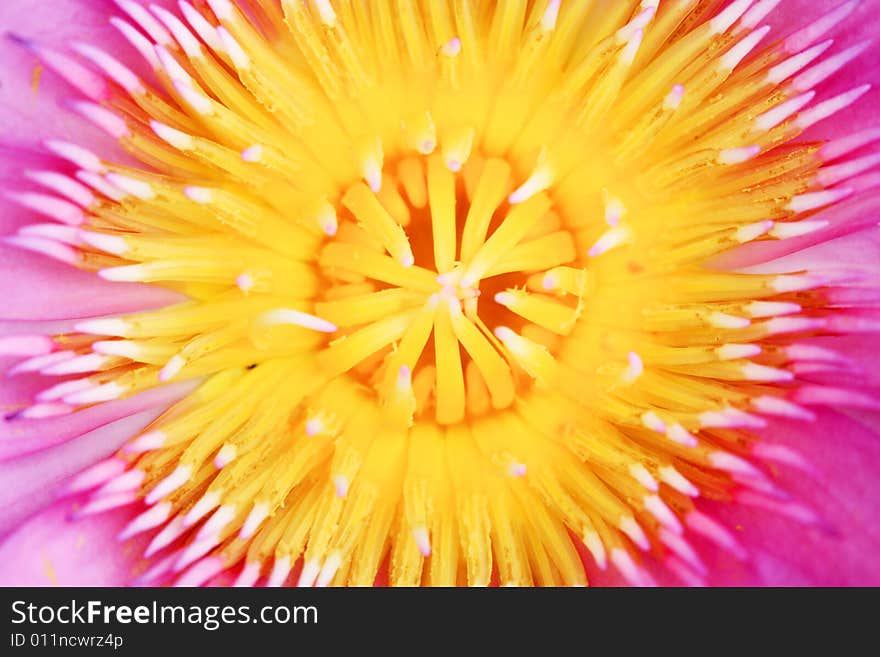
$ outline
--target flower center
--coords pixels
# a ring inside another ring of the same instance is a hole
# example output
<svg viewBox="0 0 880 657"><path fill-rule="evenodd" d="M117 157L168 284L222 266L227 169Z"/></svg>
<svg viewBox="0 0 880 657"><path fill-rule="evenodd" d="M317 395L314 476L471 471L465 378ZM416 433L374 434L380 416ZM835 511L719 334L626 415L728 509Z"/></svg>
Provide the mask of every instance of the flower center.
<svg viewBox="0 0 880 657"><path fill-rule="evenodd" d="M127 11L145 33L124 21L114 23L150 62L164 91L156 91L105 52L81 49L120 89L55 52L45 60L93 99L76 108L113 135L149 168L113 164L72 143L49 142L53 152L79 166L73 203L33 193L14 195L19 203L72 226L33 226L17 242L117 281L157 283L183 293L188 300L159 310L78 322L74 334L54 338L60 350L22 365L56 375L83 375L40 392L35 413L64 413L175 381L195 380L194 389L113 457L77 479L82 489L94 488L83 514L129 504L144 505L122 536L154 532L144 555L160 557L141 580L203 582L221 570L235 570L239 583L297 581L302 584L371 584L385 562L391 583L585 583L584 565L571 536L577 536L600 569L611 563L634 584L652 580L634 561L637 550L659 555L689 582L703 567L684 535L686 528L737 552L736 538L696 509L694 497L730 498L805 517L802 507L785 504L767 475L751 464L764 414L811 420L807 405L838 400L838 391L796 382L799 362L828 356L794 340L837 327L826 296L852 279L846 270L748 274L712 270L708 260L743 243L794 238L825 228L810 216L859 189L839 184L874 164L833 163L859 144L846 139L826 147L798 140L804 130L851 104L868 89L866 84L813 105L814 88L845 60L817 60L831 41L801 50L835 24L827 18L764 50L762 20L775 3L648 2L358 3L255 0L246 12L228 0L207 0L212 12L180 3L199 38L167 10Z"/></svg>
<svg viewBox="0 0 880 657"><path fill-rule="evenodd" d="M557 277L572 276L567 265L576 259L574 242L545 192L514 195L512 168L504 159L473 156L455 173L439 154L403 157L383 176L376 192L363 182L352 184L341 197L337 232L322 250L318 261L324 280L315 308L318 315L338 325L343 335L333 340L321 359L334 373L349 371L376 390L385 403L398 396L411 397L416 417L430 411L443 425L461 421L468 414L480 415L491 408L506 408L532 380L512 373L517 359L534 360L538 352L555 347L557 337L569 333L578 315L581 290L560 288L558 298L540 293L553 291ZM586 279L580 270L573 278Z"/></svg>

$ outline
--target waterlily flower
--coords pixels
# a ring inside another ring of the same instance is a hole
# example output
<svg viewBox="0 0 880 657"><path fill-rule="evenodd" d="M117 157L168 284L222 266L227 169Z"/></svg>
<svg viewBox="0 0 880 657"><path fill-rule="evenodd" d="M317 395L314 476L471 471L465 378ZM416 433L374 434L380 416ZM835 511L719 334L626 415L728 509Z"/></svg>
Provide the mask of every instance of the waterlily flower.
<svg viewBox="0 0 880 657"><path fill-rule="evenodd" d="M0 488L0 585L727 585L880 584L880 375L880 194L877 46L868 40L880 10L878 0L424 0L156 0L5 0L0 7L0 170L2 241Z"/></svg>

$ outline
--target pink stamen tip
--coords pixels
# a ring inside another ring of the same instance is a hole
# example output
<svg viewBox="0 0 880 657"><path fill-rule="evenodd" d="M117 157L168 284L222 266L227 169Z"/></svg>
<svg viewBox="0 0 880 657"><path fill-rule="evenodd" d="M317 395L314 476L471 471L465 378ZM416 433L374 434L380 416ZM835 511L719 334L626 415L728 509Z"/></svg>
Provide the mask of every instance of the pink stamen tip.
<svg viewBox="0 0 880 657"><path fill-rule="evenodd" d="M130 94L144 94L144 89L137 75L121 62L102 50L87 43L74 43L73 48L78 54L87 59L100 69L113 81Z"/></svg>
<svg viewBox="0 0 880 657"><path fill-rule="evenodd" d="M166 46L173 44L173 39L167 30L141 5L133 0L114 0L115 4L133 20L137 24L142 28L144 32L158 44Z"/></svg>
<svg viewBox="0 0 880 657"><path fill-rule="evenodd" d="M285 556L275 560L273 567L268 579L267 584L268 587L279 587L283 585L287 579L292 569L292 565L289 557Z"/></svg>
<svg viewBox="0 0 880 657"><path fill-rule="evenodd" d="M742 562L749 556L746 551L729 530L710 517L694 509L685 516L685 523L691 530L709 540L732 554Z"/></svg>
<svg viewBox="0 0 880 657"><path fill-rule="evenodd" d="M119 139L131 134L124 119L113 112L101 106L91 102L85 101L69 101L64 103L67 107L98 127L114 138Z"/></svg>
<svg viewBox="0 0 880 657"><path fill-rule="evenodd" d="M195 587L203 585L209 580L224 570L224 562L222 558L218 557L211 557L203 559L192 566L174 582L174 587Z"/></svg>
<svg viewBox="0 0 880 657"><path fill-rule="evenodd" d="M783 45L784 50L790 53L799 52L821 37L846 18L858 4L859 0L850 0L838 6L787 38Z"/></svg>
<svg viewBox="0 0 880 657"><path fill-rule="evenodd" d="M847 136L833 139L825 144L819 152L824 161L833 161L855 150L880 140L880 127L876 127L863 130Z"/></svg>
<svg viewBox="0 0 880 657"><path fill-rule="evenodd" d="M61 496L70 495L86 491L96 487L100 485L125 471L128 466L127 462L121 458L111 457L92 466L84 470L72 478L62 489L60 493Z"/></svg>
<svg viewBox="0 0 880 657"><path fill-rule="evenodd" d="M144 556L148 558L152 556L169 545L185 532L186 528L183 524L183 519L178 515L173 518L160 532L156 534L148 545L144 552ZM171 568L171 563L169 563L167 568Z"/></svg>
<svg viewBox="0 0 880 657"><path fill-rule="evenodd" d="M40 171L28 170L23 173L27 178L48 189L55 192L83 208L91 206L95 200L94 194L84 185L72 178L54 171Z"/></svg>
<svg viewBox="0 0 880 657"><path fill-rule="evenodd" d="M183 49L186 55L191 58L203 56L201 45L198 40L179 18L162 7L154 4L150 4L149 9L173 35L176 40Z"/></svg>
<svg viewBox="0 0 880 657"><path fill-rule="evenodd" d="M659 534L661 542L698 573L702 575L708 574L708 570L691 544L681 535L670 531L661 527Z"/></svg>
<svg viewBox="0 0 880 657"><path fill-rule="evenodd" d="M102 101L108 98L109 90L103 78L99 75L86 68L68 56L24 38L18 35L7 33L7 37L17 44L23 47L43 61L47 66L84 95L89 98L96 101Z"/></svg>
<svg viewBox="0 0 880 657"><path fill-rule="evenodd" d="M50 403L43 403L35 404L25 409L18 414L18 417L30 419L40 419L65 415L73 411L73 407L66 404L55 402Z"/></svg>
<svg viewBox="0 0 880 657"><path fill-rule="evenodd" d="M31 357L45 355L53 351L55 347L55 343L50 337L43 335L14 335L8 336L0 337L0 355L23 356L27 356Z"/></svg>
<svg viewBox="0 0 880 657"><path fill-rule="evenodd" d="M133 491L127 491L119 493L96 498L91 500L81 507L70 514L71 520L76 520L132 504L138 499L137 493Z"/></svg>
<svg viewBox="0 0 880 657"><path fill-rule="evenodd" d="M43 143L46 148L56 155L75 164L86 171L97 173L103 172L104 167L99 157L89 150L81 146L68 142L57 140L48 140Z"/></svg>
<svg viewBox="0 0 880 657"><path fill-rule="evenodd" d="M76 226L84 222L85 216L81 208L68 201L44 194L35 192L8 192L4 195L10 200L21 206L64 224Z"/></svg>
<svg viewBox="0 0 880 657"><path fill-rule="evenodd" d="M797 76L791 83L793 89L797 91L803 91L814 88L829 77L841 70L844 66L864 52L871 43L868 41L864 41L820 62Z"/></svg>
<svg viewBox="0 0 880 657"><path fill-rule="evenodd" d="M4 243L34 252L71 265L77 261L78 257L78 252L64 244L42 238L22 236L19 235L3 238Z"/></svg>
<svg viewBox="0 0 880 657"><path fill-rule="evenodd" d="M251 587L255 585L259 578L261 573L262 565L260 562L249 562L244 565L233 585L235 588L246 587Z"/></svg>
<svg viewBox="0 0 880 657"><path fill-rule="evenodd" d="M155 53L152 42L137 29L128 22L118 17L112 17L109 22L115 28L119 31L122 35L139 53L148 63L153 70L157 70L161 65Z"/></svg>

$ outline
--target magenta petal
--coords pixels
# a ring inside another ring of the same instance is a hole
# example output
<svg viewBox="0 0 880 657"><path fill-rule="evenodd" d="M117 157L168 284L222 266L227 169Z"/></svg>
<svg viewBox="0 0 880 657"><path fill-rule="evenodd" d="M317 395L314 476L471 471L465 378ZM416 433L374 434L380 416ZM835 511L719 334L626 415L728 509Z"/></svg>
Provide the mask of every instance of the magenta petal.
<svg viewBox="0 0 880 657"><path fill-rule="evenodd" d="M862 0L848 16L820 39L834 38L834 43L827 52L827 56L832 56L862 41L871 40L867 50L843 69L817 86L817 102L864 83L872 83L875 88L853 106L838 115L811 128L804 137L808 139L834 137L851 133L864 126L875 125L880 117L877 83L880 79L880 44L876 40L876 24L880 0ZM804 27L817 18L844 4L845 0L783 0L765 22L773 26L773 36L786 37Z"/></svg>
<svg viewBox="0 0 880 657"><path fill-rule="evenodd" d="M16 419L0 423L0 462L62 443L108 423L130 415L154 408L165 408L190 391L198 383L193 380L155 388L126 399L117 400L90 407L69 415L37 420Z"/></svg>
<svg viewBox="0 0 880 657"><path fill-rule="evenodd" d="M778 273L808 270L839 269L843 268L856 269L867 273L874 279L870 282L876 285L880 279L880 231L875 226L870 229L823 242L773 259L761 260L761 264L750 265L745 271L756 273Z"/></svg>
<svg viewBox="0 0 880 657"><path fill-rule="evenodd" d="M7 275L0 277L0 296L4 301L0 314L0 319L35 320L81 318L131 311L166 305L180 300L180 296L167 290L153 286L104 281L91 273L75 270L68 266L6 245L0 245L0 259L3 263L3 272L15 271L15 276Z"/></svg>
<svg viewBox="0 0 880 657"><path fill-rule="evenodd" d="M123 14L111 0L54 0L47 2L28 0L4 0L0 5L0 59L3 63L0 72L0 121L4 128L3 140L22 146L34 146L46 138L74 139L86 146L117 149L113 140L75 115L59 108L59 101L79 94L52 72L43 69L35 91L34 87L34 70L38 63L36 57L7 38L4 33L11 32L67 54L71 43L77 41L87 41L113 52L141 75L149 75L148 69L137 54L114 27L109 24L109 17ZM160 0L153 4L166 5L177 4L168 0Z"/></svg>
<svg viewBox="0 0 880 657"><path fill-rule="evenodd" d="M843 266L856 267L880 274L880 230L869 230L859 234L846 236L816 245L792 255L783 260L779 260L775 263L783 268L795 269L804 268L839 267Z"/></svg>
<svg viewBox="0 0 880 657"><path fill-rule="evenodd" d="M39 62L34 56L5 36L8 31L40 42L50 47L62 49L70 42L83 39L95 40L123 53L124 42L113 27L107 24L111 3L70 0L59 0L51 2L34 2L26 0L8 0L0 5L0 24L3 34L0 40L0 59L3 63L0 73L0 122L4 127L3 141L21 146L35 147L41 140L49 138L75 138L90 146L112 148L113 140L75 115L60 109L59 102L62 98L73 96L77 93L51 73L43 70L34 90L34 70Z"/></svg>
<svg viewBox="0 0 880 657"><path fill-rule="evenodd" d="M714 259L713 265L721 269L740 269L771 261L779 260L796 253L804 251L804 258L814 255L813 247L820 249L852 235L852 239L844 243L853 248L855 252L868 254L868 264L876 263L876 256L880 248L877 238L877 219L880 214L880 193L871 193L864 196L845 201L841 205L830 208L816 215L816 219L825 220L829 222L826 228L798 238L775 241L758 241L744 245ZM830 250L824 260L833 264ZM870 254L875 256L872 261Z"/></svg>
<svg viewBox="0 0 880 657"><path fill-rule="evenodd" d="M873 426L831 411L820 410L814 424L772 422L763 434L766 441L795 449L816 469L815 478L785 465L773 469L774 482L791 494L795 502L802 502L818 514L825 526L810 526L768 511L731 504L704 503L700 506L733 530L751 556L745 564L710 546L704 546L703 552L711 573L710 583L718 585L747 585L754 584L782 586L813 585L851 586L880 584L880 562L874 557L880 550L880 529L876 522L876 502L880 497L880 421Z"/></svg>
<svg viewBox="0 0 880 657"><path fill-rule="evenodd" d="M0 545L0 581L5 586L121 586L130 582L140 562L144 539L135 540L125 544L118 544L115 537L130 518L131 511L124 509L72 521L66 519L70 508L70 502L58 502L24 523Z"/></svg>
<svg viewBox="0 0 880 657"><path fill-rule="evenodd" d="M145 427L163 411L165 407L154 407L147 410L107 424L53 448L0 463L0 506L4 510L0 521L0 537L30 515L53 501L59 483L114 452L133 435Z"/></svg>
<svg viewBox="0 0 880 657"><path fill-rule="evenodd" d="M834 42L824 56L830 57L866 40L871 40L866 50L858 57L816 87L816 104L865 83L873 84L872 88L854 104L830 118L811 126L798 141L821 141L850 135L862 129L876 126L880 120L880 42L876 41L876 18L880 9L880 0L862 0L842 22L821 38L833 38ZM717 259L716 265L725 268L737 268L776 258L848 233L875 227L880 209L880 193L874 188L816 214L812 219L828 220L828 227L802 237L777 241L765 241L749 244ZM788 36L818 17L844 4L845 0L783 0L766 20L773 28L772 34L777 40ZM864 153L875 152L876 149L867 148Z"/></svg>

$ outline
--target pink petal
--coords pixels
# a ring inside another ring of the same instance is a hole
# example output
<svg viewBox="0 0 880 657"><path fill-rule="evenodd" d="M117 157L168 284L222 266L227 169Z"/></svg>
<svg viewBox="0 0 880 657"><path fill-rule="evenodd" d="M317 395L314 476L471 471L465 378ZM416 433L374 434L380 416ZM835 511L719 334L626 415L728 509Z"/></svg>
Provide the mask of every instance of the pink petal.
<svg viewBox="0 0 880 657"><path fill-rule="evenodd" d="M867 273L873 278L880 276L880 230L874 225L871 229L829 240L778 257L758 260L754 263L738 263L743 270L755 273L774 273L793 272L810 269L845 268L858 269Z"/></svg>
<svg viewBox="0 0 880 657"><path fill-rule="evenodd" d="M780 515L738 505L707 503L701 506L734 530L738 539L750 552L750 560L744 564L711 546L704 546L711 583L719 585L761 584L766 585L838 585L855 586L880 584L880 562L874 557L880 549L880 530L876 522L876 500L880 499L880 423L874 417L873 426L831 411L819 410L816 424L772 422L765 432L767 441L796 449L819 472L815 479L789 467L773 468L775 483L791 494L794 501L806 503L825 523L826 527L808 526Z"/></svg>
<svg viewBox="0 0 880 657"><path fill-rule="evenodd" d="M153 408L165 408L190 391L197 382L181 382L152 389L131 397L93 406L69 415L37 420L17 419L0 422L0 462L65 442L110 422ZM133 434L129 433L126 438Z"/></svg>
<svg viewBox="0 0 880 657"><path fill-rule="evenodd" d="M0 83L0 124L4 125L4 140L22 146L34 146L46 138L74 139L91 148L99 148L103 152L117 148L112 139L70 112L59 109L59 100L79 95L51 71L43 71L36 92L33 87L34 69L38 63L34 56L3 36L0 40ZM71 42L84 40L94 43L119 57L139 74L146 77L150 72L139 56L114 27L108 23L109 17L125 15L109 0L53 0L49 2L35 2L31 0L4 0L0 5L0 24L5 32L11 32L69 55ZM176 4L168 0L159 0L156 4L170 6Z"/></svg>
<svg viewBox="0 0 880 657"><path fill-rule="evenodd" d="M815 64L865 40L872 40L866 50L842 69L818 85L815 104L865 83L873 84L873 88L851 106L829 118L810 127L801 137L801 141L821 141L850 135L864 128L877 126L880 120L880 42L876 42L876 23L880 10L880 0L862 0L845 19L819 39L834 38L834 43ZM820 212L813 218L830 221L830 227L802 237L776 241L767 241L749 244L719 258L715 264L725 268L736 268L779 257L835 237L875 226L880 207L880 193L874 189ZM765 21L773 27L771 35L784 39L820 16L844 4L845 0L783 0ZM863 152L870 153L877 150L869 148Z"/></svg>
<svg viewBox="0 0 880 657"><path fill-rule="evenodd" d="M16 319L39 320L80 318L138 310L153 307L159 307L179 300L180 296L172 292L153 286L104 281L92 273L80 271L38 255L0 244L0 259L3 263L2 271L15 271L15 276L8 275L0 276L0 296L3 300L3 306L0 310L0 319Z"/></svg>
<svg viewBox="0 0 880 657"><path fill-rule="evenodd" d="M131 511L122 509L74 521L67 520L71 503L62 501L53 505L23 524L0 545L0 581L5 586L119 586L128 584L137 573L145 567L140 557L146 540L142 537L123 544L117 543L116 536L130 518Z"/></svg>
<svg viewBox="0 0 880 657"><path fill-rule="evenodd" d="M60 483L114 452L133 435L145 427L164 410L163 406L155 407L110 423L49 449L0 463L0 505L4 510L0 523L0 536L12 529L30 515L53 501Z"/></svg>
<svg viewBox="0 0 880 657"><path fill-rule="evenodd" d="M784 38L806 26L814 20L841 6L847 0L783 0L763 22L772 25L771 35ZM861 0L848 16L818 40L833 38L835 42L824 56L830 56L866 39L873 39L876 35L876 24L880 3L876 0ZM819 89L822 97L831 96L853 86L853 80L872 83L880 82L880 73L876 65L880 55L880 44L874 42L861 56L836 75L822 83ZM863 102L861 108L856 108L849 118L861 123L877 116L875 95L873 106ZM851 130L853 126L847 121L830 132Z"/></svg>

